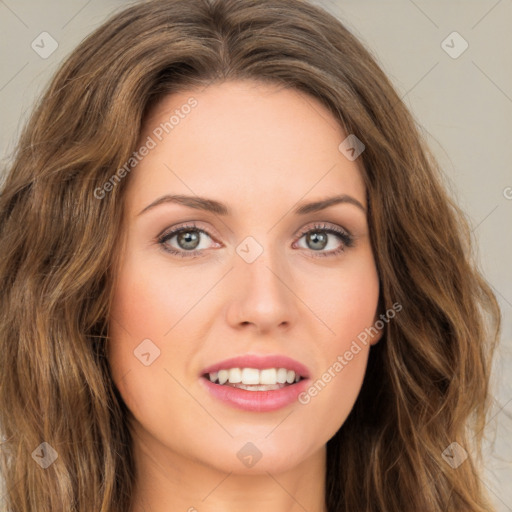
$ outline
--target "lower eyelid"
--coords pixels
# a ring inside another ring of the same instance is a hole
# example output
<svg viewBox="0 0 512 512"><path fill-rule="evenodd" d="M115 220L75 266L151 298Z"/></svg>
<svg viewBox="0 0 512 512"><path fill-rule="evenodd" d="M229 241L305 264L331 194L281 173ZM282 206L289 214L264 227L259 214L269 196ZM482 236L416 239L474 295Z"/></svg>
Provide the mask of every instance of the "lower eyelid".
<svg viewBox="0 0 512 512"><path fill-rule="evenodd" d="M182 249L166 246L167 242L184 231L195 231L207 236L219 247L219 242L216 242L215 238L205 230L195 226L183 226L157 237L157 241L166 252L183 257L191 257L198 256L211 248L203 249L196 249L188 251ZM308 250L318 256L326 256L335 255L347 248L352 246L354 240L352 236L344 230L339 232L328 227L312 227L299 234L296 240L295 244L310 232L318 231L323 232L338 239L341 243L340 247L326 251L315 251L311 249L300 247L298 248Z"/></svg>

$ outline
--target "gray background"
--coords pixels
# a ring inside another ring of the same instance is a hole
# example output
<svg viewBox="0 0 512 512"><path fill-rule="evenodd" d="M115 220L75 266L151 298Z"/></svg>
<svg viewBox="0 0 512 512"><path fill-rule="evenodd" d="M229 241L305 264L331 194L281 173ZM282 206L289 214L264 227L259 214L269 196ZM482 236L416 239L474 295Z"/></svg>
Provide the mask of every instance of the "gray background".
<svg viewBox="0 0 512 512"><path fill-rule="evenodd" d="M497 355L493 383L494 404L489 421L489 439L485 448L487 467L483 481L490 491L499 512L512 510L512 483L512 275L508 267L512 257L512 143L509 139L512 133L512 0L315 0L315 4L322 6L340 18L369 48L393 82L418 122L446 173L449 188L469 217L478 246L481 269L495 291L503 312L502 344ZM2 168L7 164L20 130L36 98L65 56L87 35L111 14L129 3L118 0L44 0L0 0L0 109L2 117L0 128L0 155ZM58 48L44 59L31 46L33 40L40 45L39 52L50 51L50 39L41 42L41 32L47 32L58 42ZM464 39L469 47L457 56L465 46ZM450 36L455 31L462 36Z"/></svg>

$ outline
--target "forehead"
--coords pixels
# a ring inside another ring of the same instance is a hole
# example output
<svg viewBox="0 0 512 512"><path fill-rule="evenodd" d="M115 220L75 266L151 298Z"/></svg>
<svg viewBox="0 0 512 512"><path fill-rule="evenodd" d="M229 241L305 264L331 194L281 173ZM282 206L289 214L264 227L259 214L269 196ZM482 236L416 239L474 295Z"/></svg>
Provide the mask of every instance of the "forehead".
<svg viewBox="0 0 512 512"><path fill-rule="evenodd" d="M339 149L339 145L347 136L331 113L319 100L302 92L274 85L248 81L238 81L212 85L203 90L190 90L167 96L154 106L144 121L140 139L141 146L151 138L153 147L137 166L131 180L130 195L141 207L163 193L182 193L216 197L239 208L270 205L275 202L294 203L305 197L315 198L341 193L353 195L366 207L365 189L358 161L349 161Z"/></svg>

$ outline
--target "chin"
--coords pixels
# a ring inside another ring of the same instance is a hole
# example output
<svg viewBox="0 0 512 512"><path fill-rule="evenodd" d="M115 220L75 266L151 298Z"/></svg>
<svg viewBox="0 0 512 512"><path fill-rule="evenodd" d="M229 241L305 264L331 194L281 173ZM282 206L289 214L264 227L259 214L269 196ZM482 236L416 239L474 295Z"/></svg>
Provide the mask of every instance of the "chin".
<svg viewBox="0 0 512 512"><path fill-rule="evenodd" d="M303 463L313 454L307 450L303 440L299 435L295 441L287 437L287 442L283 443L283 438L276 437L273 441L262 438L250 440L250 436L231 440L227 445L217 444L217 450L208 449L208 459L203 459L203 463L221 472L245 475L270 474L276 474L288 471Z"/></svg>

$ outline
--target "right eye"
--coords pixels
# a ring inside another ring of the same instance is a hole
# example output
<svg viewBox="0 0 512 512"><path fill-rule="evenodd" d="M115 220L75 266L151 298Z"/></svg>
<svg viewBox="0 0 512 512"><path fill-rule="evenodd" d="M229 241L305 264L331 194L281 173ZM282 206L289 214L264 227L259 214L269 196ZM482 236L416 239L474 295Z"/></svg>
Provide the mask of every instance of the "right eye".
<svg viewBox="0 0 512 512"><path fill-rule="evenodd" d="M174 255L182 257L195 257L200 255L204 249L209 247L201 247L201 239L205 237L212 238L205 230L197 228L196 224L192 224L178 227L166 232L158 238L158 242L164 250ZM175 239L174 245L170 243Z"/></svg>

